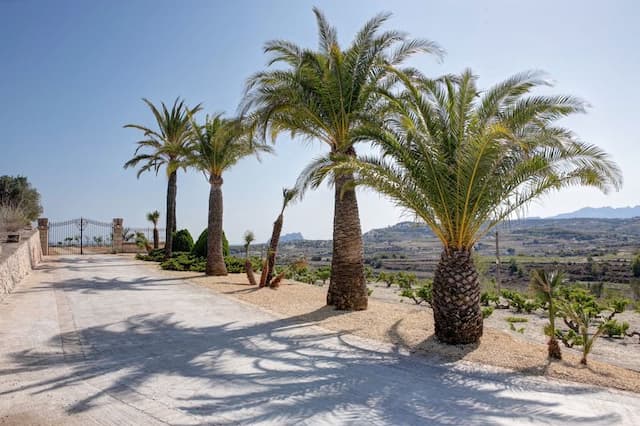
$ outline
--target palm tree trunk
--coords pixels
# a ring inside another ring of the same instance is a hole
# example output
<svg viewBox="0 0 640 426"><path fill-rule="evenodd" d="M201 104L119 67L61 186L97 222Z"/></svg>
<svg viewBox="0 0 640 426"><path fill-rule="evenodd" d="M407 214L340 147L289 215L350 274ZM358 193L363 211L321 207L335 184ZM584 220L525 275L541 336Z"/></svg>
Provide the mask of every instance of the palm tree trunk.
<svg viewBox="0 0 640 426"><path fill-rule="evenodd" d="M466 250L444 249L434 275L433 288L433 306L436 337L442 342L450 344L462 344L477 343L482 335L483 331L483 320L480 305L480 288L477 272L470 251Z"/></svg>
<svg viewBox="0 0 640 426"><path fill-rule="evenodd" d="M158 249L159 245L159 232L156 225L154 223L153 236L153 247L154 249Z"/></svg>
<svg viewBox="0 0 640 426"><path fill-rule="evenodd" d="M353 179L352 175L341 175L336 177L335 184L335 196L333 242L333 248L330 283L327 296L327 305L332 305L339 310L366 310L368 303L368 297L364 273L364 261L362 237L357 200L355 189L346 187Z"/></svg>
<svg viewBox="0 0 640 426"><path fill-rule="evenodd" d="M222 241L223 202L221 187L223 183L223 178L213 176L210 180L209 209L208 216L207 249L207 254L206 275L227 275L226 267L223 254Z"/></svg>
<svg viewBox="0 0 640 426"><path fill-rule="evenodd" d="M173 231L175 227L175 212L177 189L177 172L175 171L170 174L168 181L167 196L166 232L165 237L165 257L168 258L172 255Z"/></svg>
<svg viewBox="0 0 640 426"><path fill-rule="evenodd" d="M277 251L280 237L283 225L283 214L282 211L273 225L273 229L269 247L267 255L267 273L265 281L262 285L269 285L273 277L274 273L275 264Z"/></svg>

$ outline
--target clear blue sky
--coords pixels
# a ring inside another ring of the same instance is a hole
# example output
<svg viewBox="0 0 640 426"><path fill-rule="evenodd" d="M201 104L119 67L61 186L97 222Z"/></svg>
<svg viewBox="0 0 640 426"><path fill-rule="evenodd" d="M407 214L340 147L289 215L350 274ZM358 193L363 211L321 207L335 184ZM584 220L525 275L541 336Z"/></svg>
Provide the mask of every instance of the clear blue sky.
<svg viewBox="0 0 640 426"><path fill-rule="evenodd" d="M414 61L425 73L435 75L471 67L480 77L481 85L490 85L518 71L537 68L547 71L557 84L553 91L581 96L593 105L589 113L566 122L585 140L599 145L610 152L623 169L626 184L621 192L605 196L591 190L568 190L530 206L529 215L546 216L587 206L622 206L640 204L640 136L636 128L640 95L639 3L635 1L401 1L139 1L62 1L0 0L0 174L25 174L41 192L46 215L52 219L67 219L82 216L105 220L123 216L128 226L144 226L144 213L158 208L164 216L166 176L147 174L136 180L135 171L122 169L123 163L132 155L137 135L133 130L121 128L126 123L152 124L151 114L139 98L170 102L179 95L192 105L203 101L205 110L235 112L246 77L264 67L263 42L276 38L288 39L302 45L316 46L316 30L311 8L317 4L337 27L343 44L349 42L355 31L370 17L383 10L395 14L387 27L439 42L448 52L442 64L426 56ZM225 229L232 242L239 242L245 229L255 230L259 241L267 240L281 201L281 187L292 185L303 166L323 148L280 137L276 147L277 155L257 163L254 159L242 161L224 177ZM311 194L288 211L283 232L301 231L307 238L330 238L332 225L333 197L329 190L323 189ZM199 173L178 174L178 225L198 234L206 224L208 185ZM395 223L402 215L389 203L371 192L359 194L363 231Z"/></svg>

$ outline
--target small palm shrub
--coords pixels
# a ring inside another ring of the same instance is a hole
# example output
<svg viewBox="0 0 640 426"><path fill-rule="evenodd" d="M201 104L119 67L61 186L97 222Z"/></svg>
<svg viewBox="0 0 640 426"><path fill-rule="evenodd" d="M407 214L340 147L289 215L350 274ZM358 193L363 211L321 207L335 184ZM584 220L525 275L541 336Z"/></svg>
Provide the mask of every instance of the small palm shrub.
<svg viewBox="0 0 640 426"><path fill-rule="evenodd" d="M187 229L182 229L175 232L173 236L173 240L172 251L175 252L191 252L194 246L193 238Z"/></svg>

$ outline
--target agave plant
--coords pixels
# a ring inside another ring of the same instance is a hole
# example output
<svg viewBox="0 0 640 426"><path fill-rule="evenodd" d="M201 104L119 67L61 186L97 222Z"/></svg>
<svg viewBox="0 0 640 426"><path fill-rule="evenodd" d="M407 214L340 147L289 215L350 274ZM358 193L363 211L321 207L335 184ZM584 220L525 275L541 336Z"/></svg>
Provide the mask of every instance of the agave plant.
<svg viewBox="0 0 640 426"><path fill-rule="evenodd" d="M539 72L528 72L516 75L483 92L477 88L475 76L468 70L457 76L446 76L436 80L398 75L403 80L404 90L396 97L389 96L389 108L395 111L394 117L381 126L371 126L362 132L361 137L374 140L382 154L356 159L346 156L317 164L314 173L316 181L338 169L356 173L355 183L371 187L387 195L401 207L413 213L427 224L443 244L443 251L434 275L433 290L433 305L436 337L443 342L455 344L477 342L482 335L483 323L479 302L480 290L477 271L472 258L473 247L480 238L534 200L553 191L572 186L594 187L605 192L621 187L621 172L615 163L598 147L579 141L571 131L558 125L558 119L586 110L584 102L572 96L531 95L532 89L547 84Z"/></svg>
<svg viewBox="0 0 640 426"><path fill-rule="evenodd" d="M378 104L382 93L387 91L397 80L391 70L401 65L410 56L419 52L441 53L438 46L428 41L407 39L405 34L395 31L380 31L390 15L381 14L368 21L357 34L353 42L344 50L339 44L336 29L329 24L321 12L314 8L318 28L319 46L317 50L303 48L289 41L279 40L267 42L264 51L270 55L269 66L278 65L277 69L260 72L249 79L243 107L244 112L251 112L264 136L270 135L273 141L279 133L289 132L292 136L323 143L328 149L327 159L337 155L356 156L355 145L359 140L360 129L367 123L380 120L381 111ZM330 181L335 191L332 269L326 303L342 310L360 310L367 308L367 290L365 281L362 237L357 200L352 175L348 172L332 176Z"/></svg>
<svg viewBox="0 0 640 426"><path fill-rule="evenodd" d="M161 110L148 100L143 99L152 112L156 121L157 130L135 124L128 124L123 127L136 129L143 132L143 139L137 142L137 147L133 157L125 163L124 169L142 164L137 173L137 177L148 171L155 171L156 175L163 166L166 170L168 180L166 204L166 222L165 255L169 259L172 250L173 234L176 230L176 223L177 172L179 168L185 168L188 151L187 146L191 130L189 117L201 109L200 104L190 110L178 97L169 110L163 102L161 106Z"/></svg>

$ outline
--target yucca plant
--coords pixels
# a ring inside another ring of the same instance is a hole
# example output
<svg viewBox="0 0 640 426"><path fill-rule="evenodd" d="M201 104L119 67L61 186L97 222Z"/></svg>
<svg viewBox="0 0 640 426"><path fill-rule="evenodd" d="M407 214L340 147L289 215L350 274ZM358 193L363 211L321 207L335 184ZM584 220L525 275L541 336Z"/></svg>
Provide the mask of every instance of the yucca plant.
<svg viewBox="0 0 640 426"><path fill-rule="evenodd" d="M160 217L160 212L156 210L152 212L147 213L146 217L148 221L150 221L153 225L153 247L154 249L158 249L159 245L159 233L157 227L158 222Z"/></svg>
<svg viewBox="0 0 640 426"><path fill-rule="evenodd" d="M203 172L210 185L208 221L206 275L228 275L224 259L222 238L223 232L223 199L222 195L223 173L245 157L253 155L257 156L261 153L269 153L273 151L271 147L254 140L251 127L243 120L237 119L224 118L222 113L207 117L203 125L198 125L192 117L188 159L187 164Z"/></svg>
<svg viewBox="0 0 640 426"><path fill-rule="evenodd" d="M397 96L389 96L389 106L396 114L382 126L369 126L359 137L375 141L382 155L356 159L345 156L318 164L314 173L317 180L337 170L355 172L355 183L376 189L425 222L442 242L443 250L433 281L433 306L436 336L440 341L453 344L476 343L481 336L483 328L478 274L472 258L473 248L477 241L499 223L515 214L532 201L553 191L572 186L594 187L605 192L621 186L621 172L614 162L600 148L579 141L571 131L558 125L558 119L586 110L584 102L572 96L530 95L532 89L547 84L539 72L528 72L516 75L483 92L476 87L476 77L468 70L457 76L445 76L436 80L398 75L404 81L404 90Z"/></svg>
<svg viewBox="0 0 640 426"><path fill-rule="evenodd" d="M556 332L555 321L557 313L556 299L556 294L558 289L563 282L564 278L562 272L554 271L548 273L541 269L532 271L530 285L531 289L535 292L539 299L546 303L549 320L549 324L545 331L549 337L548 346L548 357L554 359L562 359L561 350L557 339Z"/></svg>
<svg viewBox="0 0 640 426"><path fill-rule="evenodd" d="M267 260L265 265L265 269L262 274L260 283L260 287L269 286L270 282L274 275L274 271L278 246L283 225L284 212L287 206L295 199L299 192L296 188L290 189L285 188L282 190L283 198L283 203L279 214L274 224L267 254Z"/></svg>
<svg viewBox="0 0 640 426"><path fill-rule="evenodd" d="M184 167L188 152L187 145L190 133L190 123L189 116L194 114L201 109L200 104L190 110L178 97L174 102L170 110L164 103L161 103L161 110L148 100L142 98L153 114L156 121L157 130L136 124L128 124L123 127L136 129L143 132L143 139L137 142L137 147L133 157L125 163L124 168L134 167L142 164L137 173L138 179L142 173L149 171L155 171L156 175L163 166L166 170L168 181L166 204L166 220L165 257L170 258L172 250L173 234L176 230L176 223L177 170Z"/></svg>
<svg viewBox="0 0 640 426"><path fill-rule="evenodd" d="M390 14L381 14L368 21L356 35L352 43L345 50L339 45L336 29L330 25L320 11L314 7L320 44L316 50L301 47L289 41L279 40L267 42L264 51L271 56L268 64L277 68L257 73L249 79L243 107L245 112L251 112L264 136L270 136L274 140L279 133L288 132L294 137L325 143L330 155L356 156L355 145L359 140L360 128L367 123L379 120L381 111L378 105L381 95L395 83L396 79L391 70L399 66L410 56L419 52L442 53L436 44L428 41L407 39L404 33L393 31L381 31L381 27L389 19ZM330 181L335 191L332 269L326 303L342 310L361 310L367 308L367 290L365 281L362 236L356 195L352 175L348 172L332 176Z"/></svg>

